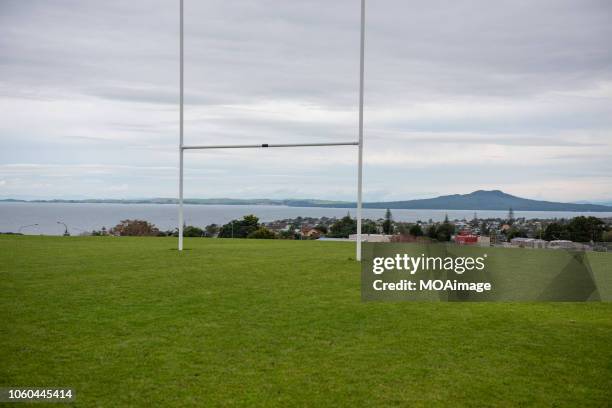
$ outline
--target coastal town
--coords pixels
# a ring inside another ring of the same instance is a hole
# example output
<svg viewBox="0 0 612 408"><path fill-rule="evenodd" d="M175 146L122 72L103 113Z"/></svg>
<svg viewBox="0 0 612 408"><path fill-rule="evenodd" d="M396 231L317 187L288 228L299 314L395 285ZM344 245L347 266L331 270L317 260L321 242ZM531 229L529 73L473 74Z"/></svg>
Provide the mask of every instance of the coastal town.
<svg viewBox="0 0 612 408"><path fill-rule="evenodd" d="M364 220L362 228L362 239L367 242L394 242L447 241L462 245L533 248L595 250L604 251L612 248L612 218L601 218L580 216L569 219L529 219L522 217L514 217L514 212L510 209L506 218L479 218L475 211L472 219L459 219L439 221L428 220L411 223L393 221L391 212L387 211L387 217L374 220ZM348 215L342 219L324 217L320 218L300 217L264 223L265 227L279 236L291 239L347 240L356 240L356 228L346 235L337 226L342 223L351 224L352 218Z"/></svg>

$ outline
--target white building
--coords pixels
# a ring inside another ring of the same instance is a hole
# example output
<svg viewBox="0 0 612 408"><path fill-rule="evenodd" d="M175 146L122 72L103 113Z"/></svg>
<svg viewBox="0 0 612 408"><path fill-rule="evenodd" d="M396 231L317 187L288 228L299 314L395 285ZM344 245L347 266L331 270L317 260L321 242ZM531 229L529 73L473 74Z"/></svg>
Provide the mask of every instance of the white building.
<svg viewBox="0 0 612 408"><path fill-rule="evenodd" d="M549 247L552 248L572 249L576 247L575 246L574 242L567 240L554 240L549 242Z"/></svg>
<svg viewBox="0 0 612 408"><path fill-rule="evenodd" d="M392 235L378 234L361 234L362 240L364 242L390 242ZM357 239L357 234L350 234L349 236L349 240L352 241L356 241Z"/></svg>
<svg viewBox="0 0 612 408"><path fill-rule="evenodd" d="M482 247L487 247L491 246L491 240L489 236L478 235L478 245Z"/></svg>
<svg viewBox="0 0 612 408"><path fill-rule="evenodd" d="M513 247L536 248L545 248L548 246L548 242L542 239L524 238L516 237L518 238L512 238L510 242Z"/></svg>
<svg viewBox="0 0 612 408"><path fill-rule="evenodd" d="M510 244L514 247L533 247L533 243L534 239L530 238L518 237L510 239Z"/></svg>

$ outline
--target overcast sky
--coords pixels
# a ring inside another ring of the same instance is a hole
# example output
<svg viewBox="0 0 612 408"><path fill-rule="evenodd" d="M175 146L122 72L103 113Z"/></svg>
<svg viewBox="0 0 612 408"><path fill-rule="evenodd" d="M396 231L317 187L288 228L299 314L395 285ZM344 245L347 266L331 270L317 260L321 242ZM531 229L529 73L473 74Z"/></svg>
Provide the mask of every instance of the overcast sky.
<svg viewBox="0 0 612 408"><path fill-rule="evenodd" d="M612 201L612 2L606 0L450 1L369 0L367 7L364 199L369 201L419 198L484 189L498 189L535 199ZM177 195L179 0L72 0L0 0L0 197L39 198L91 197L95 198L171 197ZM359 52L359 0L305 1L185 0L185 144L196 144L348 141L357 139ZM186 152L185 197L306 198L354 200L356 188L356 147Z"/></svg>

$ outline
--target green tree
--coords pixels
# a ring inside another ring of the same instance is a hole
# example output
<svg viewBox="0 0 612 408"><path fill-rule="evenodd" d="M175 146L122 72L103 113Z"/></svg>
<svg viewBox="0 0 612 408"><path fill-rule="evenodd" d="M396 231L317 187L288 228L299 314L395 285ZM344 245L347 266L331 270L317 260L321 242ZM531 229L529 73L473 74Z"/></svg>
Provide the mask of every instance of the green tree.
<svg viewBox="0 0 612 408"><path fill-rule="evenodd" d="M512 225L514 221L514 210L510 207L508 212L507 223L510 225Z"/></svg>
<svg viewBox="0 0 612 408"><path fill-rule="evenodd" d="M221 238L246 238L250 234L258 229L259 229L259 219L254 215L248 215L244 216L242 220L234 220L222 226L218 236Z"/></svg>
<svg viewBox="0 0 612 408"><path fill-rule="evenodd" d="M552 223L548 224L544 232L543 238L548 241L557 240L565 240L570 238L569 232L566 226L562 224L557 222Z"/></svg>
<svg viewBox="0 0 612 408"><path fill-rule="evenodd" d="M185 226L183 232L183 236L188 237L202 237L204 236L204 232L205 231L200 228L193 226Z"/></svg>
<svg viewBox="0 0 612 408"><path fill-rule="evenodd" d="M572 219L569 223L567 229L568 229L571 240L577 242L588 242L593 241L598 242L602 241L605 228L605 224L601 219L591 216L587 217L579 216Z"/></svg>
<svg viewBox="0 0 612 408"><path fill-rule="evenodd" d="M438 229L436 225L435 224L431 224L428 229L427 232L427 236L432 239L437 239L438 231Z"/></svg>
<svg viewBox="0 0 612 408"><path fill-rule="evenodd" d="M292 240L296 239L296 233L295 229L291 228L287 230L283 230L279 232L279 238L281 239Z"/></svg>
<svg viewBox="0 0 612 408"><path fill-rule="evenodd" d="M449 220L446 214L443 222L435 226L433 224L429 229L427 235L431 238L442 242L446 241L450 241L451 238L455 231L455 226Z"/></svg>
<svg viewBox="0 0 612 408"><path fill-rule="evenodd" d="M365 219L366 220L362 220L361 232L364 234L377 234L378 232L378 228L377 223L371 220Z"/></svg>
<svg viewBox="0 0 612 408"><path fill-rule="evenodd" d="M508 230L507 229L506 236L508 240L510 240L517 237L526 238L528 233L524 230L513 227Z"/></svg>
<svg viewBox="0 0 612 408"><path fill-rule="evenodd" d="M332 224L330 228L328 236L330 237L343 238L347 238L351 234L355 234L357 229L356 225L356 221L348 215Z"/></svg>
<svg viewBox="0 0 612 408"><path fill-rule="evenodd" d="M401 222L397 222L395 226L396 232L401 235L408 235L410 234L409 230L411 226L412 225L405 223Z"/></svg>
<svg viewBox="0 0 612 408"><path fill-rule="evenodd" d="M250 233L247 237L247 238L252 239L274 239L276 238L276 234L272 231L268 229L265 227L261 226L256 230Z"/></svg>
<svg viewBox="0 0 612 408"><path fill-rule="evenodd" d="M315 226L315 229L319 231L322 235L327 234L328 230L327 226L323 224L319 224Z"/></svg>
<svg viewBox="0 0 612 408"><path fill-rule="evenodd" d="M216 224L210 224L205 227L205 235L208 237L212 237L216 236L219 232L220 229L218 225Z"/></svg>
<svg viewBox="0 0 612 408"><path fill-rule="evenodd" d="M451 238L455 231L455 227L454 224L450 223L448 219L448 217L446 217L444 222L438 226L436 239L439 241L450 241Z"/></svg>
<svg viewBox="0 0 612 408"><path fill-rule="evenodd" d="M385 215L385 219L382 225L383 231L383 233L389 235L393 234L394 227L393 225L392 214L390 210L391 209L387 209Z"/></svg>
<svg viewBox="0 0 612 408"><path fill-rule="evenodd" d="M415 237L423 236L424 234L424 233L420 225L418 224L414 224L414 225L410 227L409 231L410 235L414 236Z"/></svg>
<svg viewBox="0 0 612 408"><path fill-rule="evenodd" d="M538 227L534 232L534 238L541 239L545 238L544 237L544 230L542 227Z"/></svg>

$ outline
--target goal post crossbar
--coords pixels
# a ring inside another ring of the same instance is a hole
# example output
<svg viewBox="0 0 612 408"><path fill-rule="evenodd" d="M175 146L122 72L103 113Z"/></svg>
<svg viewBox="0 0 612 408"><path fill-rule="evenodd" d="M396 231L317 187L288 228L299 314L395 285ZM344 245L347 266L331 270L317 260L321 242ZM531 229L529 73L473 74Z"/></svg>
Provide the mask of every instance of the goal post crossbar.
<svg viewBox="0 0 612 408"><path fill-rule="evenodd" d="M300 147L345 146L359 146L359 140L354 142L340 142L318 143L295 143L273 144L264 143L262 144L229 145L185 145L180 148L184 150L196 150L219 149L227 149L250 148L270 148L293 147Z"/></svg>

